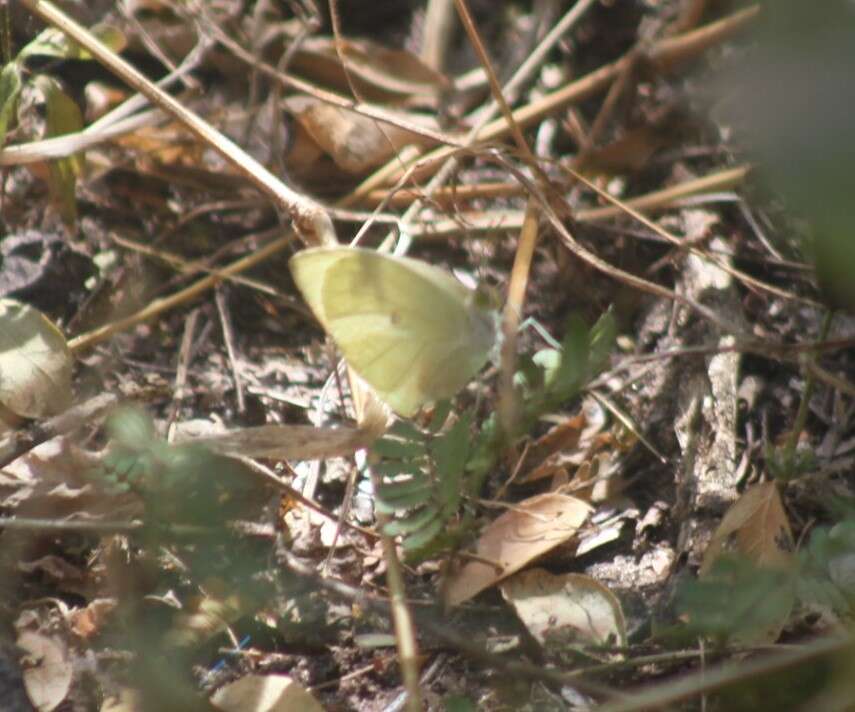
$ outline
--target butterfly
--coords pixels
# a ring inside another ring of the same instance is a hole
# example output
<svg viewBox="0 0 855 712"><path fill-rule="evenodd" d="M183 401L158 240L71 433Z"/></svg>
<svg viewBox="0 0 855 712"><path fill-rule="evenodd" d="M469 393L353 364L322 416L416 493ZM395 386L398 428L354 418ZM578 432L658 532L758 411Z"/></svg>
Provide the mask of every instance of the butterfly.
<svg viewBox="0 0 855 712"><path fill-rule="evenodd" d="M343 247L339 248L311 248L295 253L289 264L294 279L305 300L320 323L335 341L353 370L400 416L411 417L426 403L453 396L478 372L487 360L495 342L497 331L496 314L481 291L468 289L447 272L419 260L380 253L370 249Z"/></svg>

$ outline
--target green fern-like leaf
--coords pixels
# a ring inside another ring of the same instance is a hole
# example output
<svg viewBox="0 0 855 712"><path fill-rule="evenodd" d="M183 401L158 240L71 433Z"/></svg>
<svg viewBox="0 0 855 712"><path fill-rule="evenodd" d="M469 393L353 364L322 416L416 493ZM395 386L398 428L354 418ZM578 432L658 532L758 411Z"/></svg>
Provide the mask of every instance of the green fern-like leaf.
<svg viewBox="0 0 855 712"><path fill-rule="evenodd" d="M440 509L432 505L428 505L407 516L401 517L388 524L384 527L384 533L390 536L408 535L418 531L434 521L440 515Z"/></svg>
<svg viewBox="0 0 855 712"><path fill-rule="evenodd" d="M460 510L465 496L479 496L486 477L493 470L507 438L519 435L503 433L494 414L474 428L474 412L465 412L451 422L451 405L446 402L437 405L425 432L407 420L399 422L371 448L378 461L371 467L381 480L376 496L377 511L395 517L385 530L390 535L403 537L402 543L410 558L434 554L443 547L454 543L470 516ZM613 316L607 312L590 330L578 316L570 318L560 349L546 349L531 357L521 356L522 369L514 378L521 391L523 416L520 420L521 432L527 432L540 416L578 394L590 378L603 367L612 347L616 330Z"/></svg>
<svg viewBox="0 0 855 712"><path fill-rule="evenodd" d="M448 523L457 513L464 487L463 477L471 450L471 425L474 417L466 413L444 431L422 432L409 424L395 428L373 448L375 455L381 454L383 458L373 466L374 472L382 478L376 497L377 511L395 516L394 521L386 526L385 532L392 536L403 536L404 549L423 549L443 531ZM447 413L436 414L432 425L447 422Z"/></svg>

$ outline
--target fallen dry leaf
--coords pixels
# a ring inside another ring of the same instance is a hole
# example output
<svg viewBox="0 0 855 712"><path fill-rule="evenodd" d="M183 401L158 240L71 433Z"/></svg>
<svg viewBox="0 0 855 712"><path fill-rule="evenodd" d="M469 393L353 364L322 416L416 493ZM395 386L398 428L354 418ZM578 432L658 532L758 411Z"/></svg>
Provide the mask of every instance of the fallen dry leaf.
<svg viewBox="0 0 855 712"><path fill-rule="evenodd" d="M85 607L71 611L68 617L69 624L71 631L81 639L89 639L100 633L104 622L107 617L117 606L116 598L100 598L92 601Z"/></svg>
<svg viewBox="0 0 855 712"><path fill-rule="evenodd" d="M620 603L611 591L593 578L579 574L554 575L543 569L535 568L517 574L502 582L501 589L504 598L513 605L519 617L534 638L550 652L562 653L561 648L575 645L594 646L601 645L622 646L626 644L626 626Z"/></svg>
<svg viewBox="0 0 855 712"><path fill-rule="evenodd" d="M758 566L768 568L787 568L790 564L795 546L792 533L775 482L771 481L756 485L746 491L727 511L712 538L706 552L699 572L702 577L708 573L717 559L725 552L739 553Z"/></svg>
<svg viewBox="0 0 855 712"><path fill-rule="evenodd" d="M476 556L500 565L500 571L487 563L475 560L468 562L450 575L446 585L445 598L448 605L457 605L468 600L490 586L518 571L534 559L573 537L592 511L590 506L581 500L570 496L547 492L514 505L485 528L476 545Z"/></svg>
<svg viewBox="0 0 855 712"><path fill-rule="evenodd" d="M88 452L76 446L70 437L61 436L41 444L3 468L7 479L0 483L0 502L20 517L67 517L73 515L131 519L142 511L141 499L133 493L113 493L97 486L97 481L91 477L103 459L100 455Z"/></svg>
<svg viewBox="0 0 855 712"><path fill-rule="evenodd" d="M196 167L204 165L204 145L181 126L175 123L164 126L139 128L116 139L117 144L137 155L137 161L148 166L179 166Z"/></svg>
<svg viewBox="0 0 855 712"><path fill-rule="evenodd" d="M35 632L25 631L20 634L16 644L27 653L22 660L23 677L28 696L39 712L49 712L59 706L67 695L71 685L73 668L72 663L67 654L67 649L61 641Z"/></svg>
<svg viewBox="0 0 855 712"><path fill-rule="evenodd" d="M323 712L323 708L310 693L289 677L284 675L247 675L217 691L211 698L213 705L224 712Z"/></svg>
<svg viewBox="0 0 855 712"><path fill-rule="evenodd" d="M406 145L429 146L434 143L422 135L390 124L380 124L377 120L309 98L296 97L288 102L288 108L294 114L299 126L306 132L313 142L329 155L341 170L353 175L360 175L385 162ZM415 126L422 125L433 130L438 128L436 122L421 115L411 114L394 114L403 120Z"/></svg>
<svg viewBox="0 0 855 712"><path fill-rule="evenodd" d="M169 645L182 646L190 646L206 640L225 629L229 625L246 612L246 597L242 597L237 593L232 593L219 598L212 596L200 597L187 606L175 617L174 626L167 634L166 640Z"/></svg>
<svg viewBox="0 0 855 712"><path fill-rule="evenodd" d="M582 432L587 422L584 413L566 420L535 441L527 451L523 467L517 479L519 483L532 482L550 476L563 467L564 463L554 460L553 456L562 454L574 449L578 446Z"/></svg>

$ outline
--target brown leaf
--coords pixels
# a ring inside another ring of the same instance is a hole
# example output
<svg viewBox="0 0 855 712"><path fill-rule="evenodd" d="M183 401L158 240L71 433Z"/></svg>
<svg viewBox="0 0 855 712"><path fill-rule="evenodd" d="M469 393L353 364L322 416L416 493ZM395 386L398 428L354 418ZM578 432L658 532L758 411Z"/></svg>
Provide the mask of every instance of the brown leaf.
<svg viewBox="0 0 855 712"><path fill-rule="evenodd" d="M116 143L138 155L137 161L146 165L174 166L179 165L192 167L204 165L204 145L180 125L168 124L164 126L152 127L143 127L116 139Z"/></svg>
<svg viewBox="0 0 855 712"><path fill-rule="evenodd" d="M290 100L289 106L300 126L323 151L330 156L341 170L354 175L360 175L385 162L406 145L429 146L432 142L421 135L390 124L380 124L374 119L309 98L300 97ZM423 125L427 128L436 129L436 123L408 113L399 117L414 125Z"/></svg>
<svg viewBox="0 0 855 712"><path fill-rule="evenodd" d="M527 452L524 467L517 480L519 483L532 482L550 476L563 467L562 463L552 460L552 456L561 454L577 447L583 430L587 422L583 413L567 420L553 428L534 443Z"/></svg>
<svg viewBox="0 0 855 712"><path fill-rule="evenodd" d="M501 566L499 570L487 563L475 560L469 562L451 574L446 586L445 599L448 605L457 605L471 598L481 591L521 569L534 559L572 538L590 514L592 508L580 499L560 494L548 493L533 497L515 505L485 528L476 545L476 555Z"/></svg>
<svg viewBox="0 0 855 712"><path fill-rule="evenodd" d="M22 561L18 563L19 570L26 573L30 573L39 572L52 579L57 582L80 582L84 577L83 571L59 556L53 555L47 555L30 562Z"/></svg>
<svg viewBox="0 0 855 712"><path fill-rule="evenodd" d="M70 628L74 634L85 640L94 637L99 633L106 618L117 607L117 600L110 598L100 598L92 601L84 608L72 610L68 617Z"/></svg>
<svg viewBox="0 0 855 712"><path fill-rule="evenodd" d="M786 568L791 564L794 540L775 481L757 484L745 492L727 511L708 546L700 571L702 576L708 573L717 559L724 553L729 551L743 555L759 566L769 568Z"/></svg>
<svg viewBox="0 0 855 712"><path fill-rule="evenodd" d="M166 638L170 645L183 646L189 646L208 639L224 629L243 614L246 608L246 603L239 594L233 593L222 598L208 597L200 597L176 616L175 625Z"/></svg>
<svg viewBox="0 0 855 712"><path fill-rule="evenodd" d="M675 143L687 126L686 120L678 110L666 107L650 123L627 130L621 137L603 147L597 147L585 152L576 168L580 171L593 175L617 175L636 173L645 168L653 155L661 149Z"/></svg>
<svg viewBox="0 0 855 712"><path fill-rule="evenodd" d="M46 517L57 518L79 515L115 519L132 518L142 511L142 502L137 495L130 493L111 493L98 488L90 474L101 464L101 457L78 448L67 437L57 437L40 445L4 468L4 474L16 477L18 482L0 482L0 495L4 506L13 508L17 517ZM6 484L15 488L13 492L5 492Z"/></svg>

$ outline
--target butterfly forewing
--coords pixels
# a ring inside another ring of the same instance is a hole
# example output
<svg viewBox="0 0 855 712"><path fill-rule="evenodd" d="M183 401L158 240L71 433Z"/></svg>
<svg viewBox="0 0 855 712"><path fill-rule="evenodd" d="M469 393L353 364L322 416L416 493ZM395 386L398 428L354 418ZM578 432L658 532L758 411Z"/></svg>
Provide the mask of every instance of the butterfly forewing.
<svg viewBox="0 0 855 712"><path fill-rule="evenodd" d="M472 292L441 270L416 260L385 255L369 250L342 248L306 250L293 256L291 266L296 281L313 311L337 343L353 369L395 410L402 415L412 415L426 402L453 395L464 386L483 364L491 347L493 332L486 327L486 317L473 303Z"/></svg>

